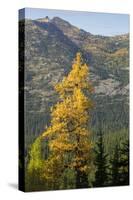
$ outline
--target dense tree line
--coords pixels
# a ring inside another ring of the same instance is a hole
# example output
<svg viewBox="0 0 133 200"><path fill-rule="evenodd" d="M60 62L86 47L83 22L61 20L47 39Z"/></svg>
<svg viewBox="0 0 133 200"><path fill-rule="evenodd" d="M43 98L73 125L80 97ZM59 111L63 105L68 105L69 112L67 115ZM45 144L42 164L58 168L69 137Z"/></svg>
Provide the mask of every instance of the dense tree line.
<svg viewBox="0 0 133 200"><path fill-rule="evenodd" d="M102 129L98 135L97 140L95 144L92 152L93 156L93 164L91 169L88 175L88 179L86 179L85 175L82 179L82 183L84 185L79 187L81 188L86 187L99 187L114 186L118 186L129 185L129 143L127 139L125 142L119 143L121 142L117 143L116 144L111 154L107 154L105 150L105 146L103 137L104 135L102 131ZM56 164L55 172L59 173L58 176L61 175L61 180L60 178L56 179L56 186L52 183L48 183L46 179L43 177L44 169L44 158L46 159L47 158L49 153L48 146L48 142L41 144L41 140L39 138L32 144L29 155L30 161L28 167L28 171L26 167L26 186L27 190L32 190L34 191L39 190L62 189L78 188L77 187L76 181L76 176L73 170L66 168L63 174L58 172L58 168L61 168L59 167L61 166ZM94 176L93 180L89 180L91 172ZM56 173L54 173L53 180L55 177Z"/></svg>
<svg viewBox="0 0 133 200"><path fill-rule="evenodd" d="M126 141L121 143L120 141L116 143L112 152L110 153L112 154L107 154L105 151L104 136L103 132L100 130L98 137L98 141L96 143L95 157L94 161L96 169L95 176L95 180L93 184L94 187L117 186L128 185L129 183L129 142L127 139Z"/></svg>

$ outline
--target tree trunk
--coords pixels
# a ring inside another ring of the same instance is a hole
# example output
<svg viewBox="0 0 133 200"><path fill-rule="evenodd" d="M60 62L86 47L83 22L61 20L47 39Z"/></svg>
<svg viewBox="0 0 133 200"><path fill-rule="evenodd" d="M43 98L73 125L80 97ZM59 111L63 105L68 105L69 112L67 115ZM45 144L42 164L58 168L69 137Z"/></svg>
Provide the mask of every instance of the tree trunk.
<svg viewBox="0 0 133 200"><path fill-rule="evenodd" d="M79 170L77 170L76 173L76 187L77 189L82 188L88 188L88 179L87 175L83 172L82 172Z"/></svg>

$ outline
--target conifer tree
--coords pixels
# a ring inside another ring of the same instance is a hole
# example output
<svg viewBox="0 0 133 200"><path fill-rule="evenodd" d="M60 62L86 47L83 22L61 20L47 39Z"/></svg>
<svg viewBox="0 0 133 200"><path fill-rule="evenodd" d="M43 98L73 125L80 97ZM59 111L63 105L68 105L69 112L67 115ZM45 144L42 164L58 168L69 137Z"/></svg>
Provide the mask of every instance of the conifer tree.
<svg viewBox="0 0 133 200"><path fill-rule="evenodd" d="M129 140L127 140L122 144L121 153L120 168L120 185L129 185Z"/></svg>
<svg viewBox="0 0 133 200"><path fill-rule="evenodd" d="M110 183L111 181L110 185L113 186L119 186L120 184L120 174L119 170L120 166L120 148L118 144L116 144L113 154L111 161L110 159L111 169L111 174L110 174L111 176L111 180Z"/></svg>
<svg viewBox="0 0 133 200"><path fill-rule="evenodd" d="M51 123L47 130L42 134L42 138L45 139L47 138L49 141L49 156L44 165L44 176L48 181L52 182L54 189L58 189L60 180L63 173L66 168L73 170L75 172L76 180L76 188L88 187L88 175L91 165L90 166L91 156L92 144L90 140L90 131L88 127L88 123L90 119L89 111L93 108L93 103L87 95L93 92L93 87L88 79L89 69L87 65L83 63L80 53L77 53L76 57L73 63L72 68L68 76L64 77L63 80L55 85L55 90L58 92L60 100L56 105L52 107L51 112Z"/></svg>
<svg viewBox="0 0 133 200"><path fill-rule="evenodd" d="M117 144L114 151L113 159L112 157L111 164L111 184L112 186L129 185L129 142L127 141L124 143L123 143L121 147L117 147L119 146Z"/></svg>
<svg viewBox="0 0 133 200"><path fill-rule="evenodd" d="M108 174L107 170L108 168L107 159L108 155L105 152L103 141L103 133L101 127L99 129L98 136L98 140L96 144L95 155L95 161L94 163L96 167L95 177L94 186L96 187L100 187L107 186L108 182Z"/></svg>

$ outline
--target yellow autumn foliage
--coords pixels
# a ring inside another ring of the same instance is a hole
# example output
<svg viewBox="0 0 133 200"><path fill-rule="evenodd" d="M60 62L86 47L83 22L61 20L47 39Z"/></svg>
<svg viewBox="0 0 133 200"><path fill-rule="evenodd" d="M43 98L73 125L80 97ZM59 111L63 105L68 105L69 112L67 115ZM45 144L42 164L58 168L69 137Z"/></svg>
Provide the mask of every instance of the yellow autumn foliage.
<svg viewBox="0 0 133 200"><path fill-rule="evenodd" d="M94 90L88 78L89 72L89 67L85 64L83 64L82 58L80 53L77 54L72 66L72 69L68 75L68 76L64 77L63 80L55 85L55 90L59 93L60 101L56 105L52 107L51 112L51 123L45 132L41 136L44 141L46 137L49 141L50 157L45 161L44 172L44 177L49 180L55 180L60 177L62 172L65 167L75 170L79 170L83 172L87 173L90 168L91 153L92 145L90 138L90 132L92 132L88 129L88 125L90 118L89 111L94 107L93 103L88 95L92 93ZM65 158L69 157L69 159Z"/></svg>
<svg viewBox="0 0 133 200"><path fill-rule="evenodd" d="M62 82L59 83L55 85L55 90L60 94L60 98L63 98L67 96L73 92L73 90L75 87L81 89L87 89L90 93L93 92L93 88L89 81L88 81L87 77L89 74L89 69L87 65L82 63L81 53L77 53L76 57L72 66L72 70L71 71L68 75L68 76L63 78Z"/></svg>

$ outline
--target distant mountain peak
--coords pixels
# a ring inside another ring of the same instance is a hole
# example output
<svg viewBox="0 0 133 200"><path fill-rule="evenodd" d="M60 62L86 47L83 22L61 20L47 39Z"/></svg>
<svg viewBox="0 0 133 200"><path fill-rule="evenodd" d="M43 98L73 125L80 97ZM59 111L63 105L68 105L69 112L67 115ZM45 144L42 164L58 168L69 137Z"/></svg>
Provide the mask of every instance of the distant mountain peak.
<svg viewBox="0 0 133 200"><path fill-rule="evenodd" d="M37 21L42 22L46 22L46 23L50 22L50 19L47 15L45 18L41 18L37 19Z"/></svg>
<svg viewBox="0 0 133 200"><path fill-rule="evenodd" d="M57 16L56 16L52 18L52 21L56 21L65 22L68 24L71 24L69 22Z"/></svg>
<svg viewBox="0 0 133 200"><path fill-rule="evenodd" d="M66 26L64 27L69 28L73 26L73 25L70 24L70 23L63 19L59 17L55 17L50 21L53 23L59 26Z"/></svg>

